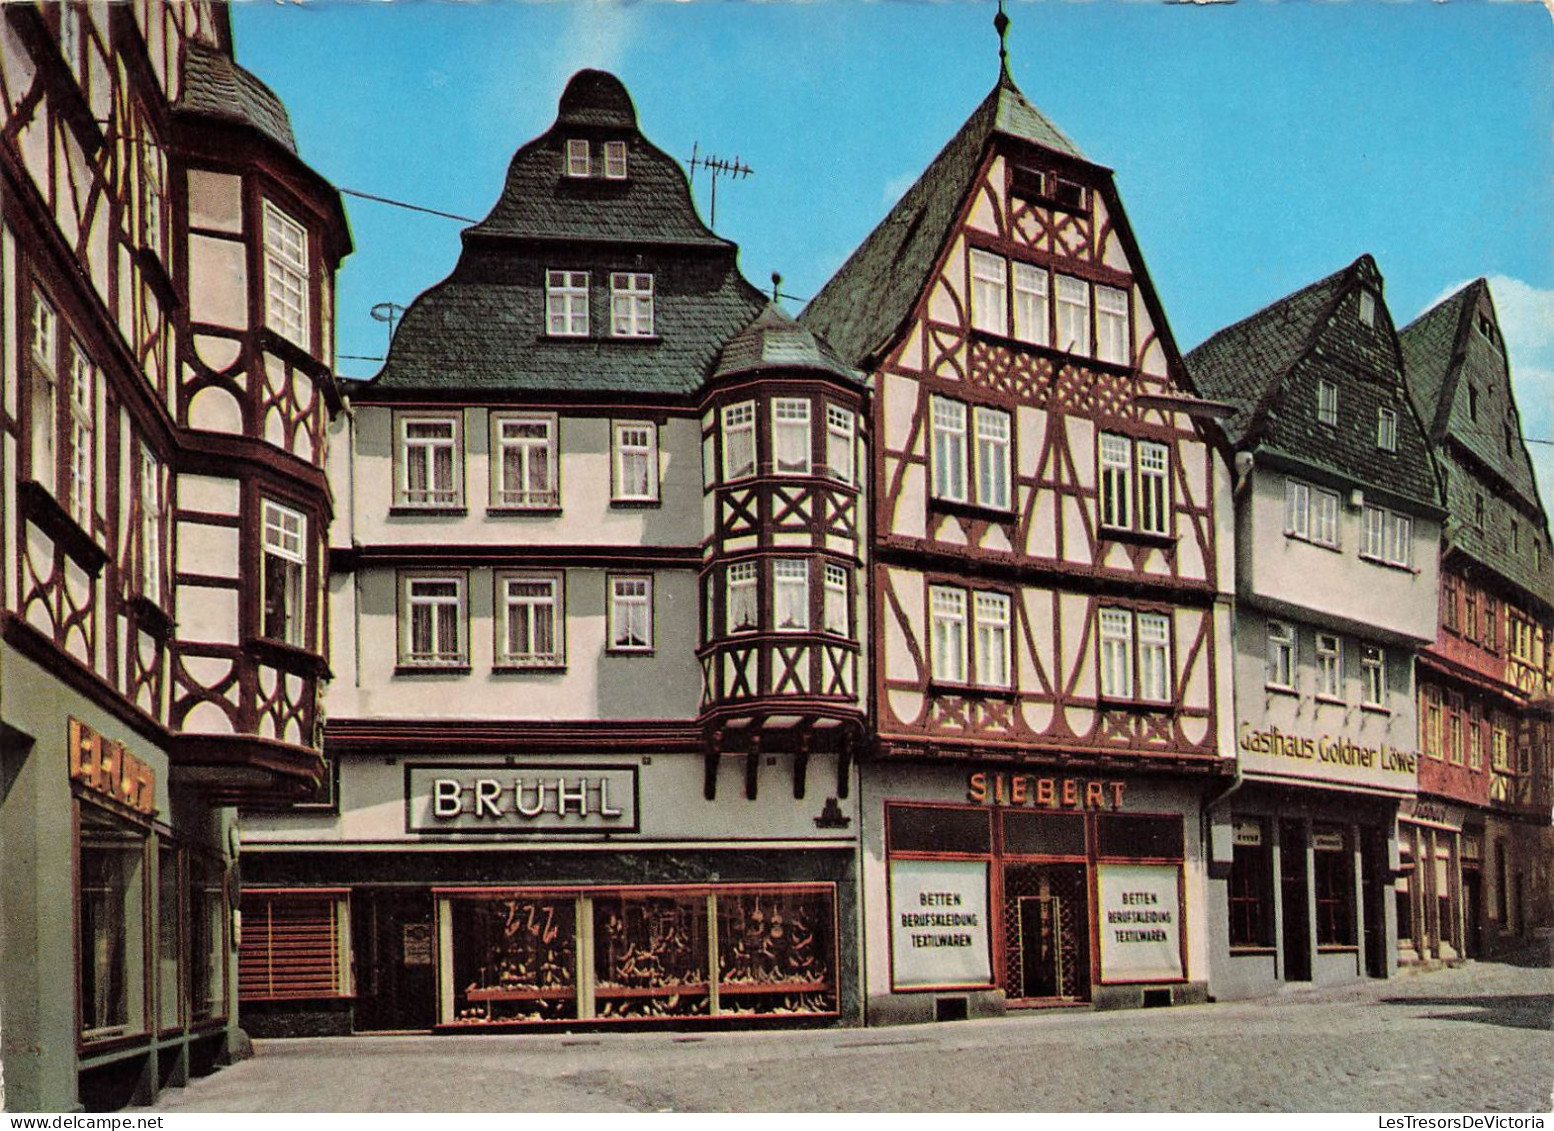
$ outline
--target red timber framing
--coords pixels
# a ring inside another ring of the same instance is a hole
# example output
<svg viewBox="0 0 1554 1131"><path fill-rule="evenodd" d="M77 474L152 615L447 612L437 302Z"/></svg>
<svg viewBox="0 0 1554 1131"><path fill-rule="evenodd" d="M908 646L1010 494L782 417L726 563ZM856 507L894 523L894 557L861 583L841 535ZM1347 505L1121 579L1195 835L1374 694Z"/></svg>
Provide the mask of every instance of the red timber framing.
<svg viewBox="0 0 1554 1131"><path fill-rule="evenodd" d="M1188 416L1194 397L1108 174L1002 138L986 153L952 231L901 332L880 352L870 428L875 438L872 663L879 740L883 753L995 759L1061 758L1215 770L1218 759L1220 678L1215 653L1218 571L1215 524L1217 430ZM971 654L977 646L971 608L977 594L1003 594L1009 606L1007 678L980 682L973 654L961 657L962 679L935 672L932 590L954 588L966 593L960 639ZM982 455L976 422L985 413L1005 422L1007 481L992 504L979 497ZM1129 618L1121 672L1128 687L1105 686L1101 632L1103 610ZM1103 293L1124 349L1116 360L1100 360ZM1042 286L1039 321L1016 293L1016 269ZM978 291L973 254L1003 274L993 291ZM1164 655L1169 670L1145 693L1140 669ZM939 437L934 409L947 403L960 436ZM968 485L946 484L940 462L957 462ZM1142 656L1140 617L1148 618L1154 653ZM1063 202L1044 190L1064 177L1070 192ZM1029 189L1030 168L1043 169L1042 190ZM1003 307L987 315L990 292ZM1064 293L1079 300L1060 312Z"/></svg>

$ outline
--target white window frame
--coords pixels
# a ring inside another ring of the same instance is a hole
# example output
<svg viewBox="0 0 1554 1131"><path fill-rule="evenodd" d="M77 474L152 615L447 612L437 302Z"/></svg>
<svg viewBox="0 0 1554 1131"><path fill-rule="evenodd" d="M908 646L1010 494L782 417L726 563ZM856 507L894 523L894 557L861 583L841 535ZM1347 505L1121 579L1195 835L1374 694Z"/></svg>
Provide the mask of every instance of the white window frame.
<svg viewBox="0 0 1554 1131"><path fill-rule="evenodd" d="M492 460L491 479L493 508L512 510L553 510L560 506L559 475L559 420L552 414L510 414L492 414ZM542 476L537 470L536 452L545 453ZM515 466L509 469L509 452L515 455ZM524 434L525 430L541 429L543 434ZM509 482L511 470L521 482Z"/></svg>
<svg viewBox="0 0 1554 1131"><path fill-rule="evenodd" d="M775 397L771 402L772 470L775 475L809 475L812 471L812 404L808 397Z"/></svg>
<svg viewBox="0 0 1554 1131"><path fill-rule="evenodd" d="M397 470L396 506L434 508L463 506L462 414L444 415L404 414L396 417ZM438 452L446 452L446 482L438 481ZM420 468L425 486L412 486L413 473ZM422 429L424 434L412 436L412 430ZM431 433L434 427L440 434Z"/></svg>
<svg viewBox="0 0 1554 1131"><path fill-rule="evenodd" d="M947 586L929 586L930 637L930 676L933 681L964 685L967 681L967 594L965 589Z"/></svg>
<svg viewBox="0 0 1554 1131"><path fill-rule="evenodd" d="M1126 290L1097 284L1095 288L1096 328L1095 357L1101 361L1119 365L1129 365L1131 348L1129 294Z"/></svg>
<svg viewBox="0 0 1554 1131"><path fill-rule="evenodd" d="M1361 556L1379 561L1385 560L1388 525L1388 513L1384 508L1372 505L1365 505L1362 516L1362 527Z"/></svg>
<svg viewBox="0 0 1554 1131"><path fill-rule="evenodd" d="M1050 275L1046 268L1014 260L1013 267L1014 322L1012 335L1020 341L1045 346L1050 345L1051 333Z"/></svg>
<svg viewBox="0 0 1554 1131"><path fill-rule="evenodd" d="M140 451L139 515L141 596L160 606L163 600L162 570L163 554L162 535L163 525L162 476L160 463L149 447L142 445Z"/></svg>
<svg viewBox="0 0 1554 1131"><path fill-rule="evenodd" d="M724 483L756 475L758 468L758 459L755 429L755 401L745 401L723 407L721 411L721 435ZM743 459L744 452L736 449L748 449L748 461ZM735 456L742 457L736 466Z"/></svg>
<svg viewBox="0 0 1554 1131"><path fill-rule="evenodd" d="M850 592L850 570L845 566L832 562L825 562L823 566L823 590L822 627L825 632L851 639Z"/></svg>
<svg viewBox="0 0 1554 1131"><path fill-rule="evenodd" d="M1005 689L1012 685L1011 650L1012 601L1009 594L998 592L975 592L972 598L974 681L978 686Z"/></svg>
<svg viewBox="0 0 1554 1131"><path fill-rule="evenodd" d="M1013 505L1012 474L1012 416L1006 411L979 405L973 411L975 479L977 505L1007 512Z"/></svg>
<svg viewBox="0 0 1554 1131"><path fill-rule="evenodd" d="M590 142L585 138L569 138L566 142L564 163L566 176L576 178L586 178L591 176Z"/></svg>
<svg viewBox="0 0 1554 1131"><path fill-rule="evenodd" d="M772 606L773 630L779 632L809 632L811 624L810 601L810 562L806 559L779 558L772 562Z"/></svg>
<svg viewBox="0 0 1554 1131"><path fill-rule="evenodd" d="M450 668L467 666L469 661L467 642L467 579L462 573L430 574L417 572L401 574L401 611L399 661L401 667ZM416 647L418 633L424 633L428 647L420 649ZM451 609L451 618L444 615Z"/></svg>
<svg viewBox="0 0 1554 1131"><path fill-rule="evenodd" d="M1099 695L1102 699L1119 700L1130 700L1135 698L1133 643L1134 637L1134 616L1131 610L1103 607L1098 612L1098 633Z"/></svg>
<svg viewBox="0 0 1554 1131"><path fill-rule="evenodd" d="M263 637L298 647L305 646L307 623L307 551L308 523L305 514L269 499L262 499L261 504L261 542L260 633ZM273 583L274 571L281 571L281 614L283 621L280 633L271 632L268 602Z"/></svg>
<svg viewBox="0 0 1554 1131"><path fill-rule="evenodd" d="M1298 657L1296 632L1291 624L1280 621L1271 620L1266 623L1267 635L1267 649L1265 683L1267 687L1290 691L1295 690Z"/></svg>
<svg viewBox="0 0 1554 1131"><path fill-rule="evenodd" d="M91 532L95 486L95 404L96 370L85 350L78 341L72 340L70 346L70 386L67 400L68 476L67 504L70 515L83 530Z"/></svg>
<svg viewBox="0 0 1554 1131"><path fill-rule="evenodd" d="M1412 568L1412 522L1409 516L1391 511L1388 527L1387 550L1387 560L1389 564L1403 568Z"/></svg>
<svg viewBox="0 0 1554 1131"><path fill-rule="evenodd" d="M1008 334L1008 264L1004 257L981 249L973 248L969 252L971 289L971 321L974 329L1004 336Z"/></svg>
<svg viewBox="0 0 1554 1131"><path fill-rule="evenodd" d="M58 318L53 306L38 287L33 287L30 342L34 376L30 406L31 422L31 471L33 478L52 492L56 490L57 476L60 398L57 352L58 344Z"/></svg>
<svg viewBox="0 0 1554 1131"><path fill-rule="evenodd" d="M612 428L612 500L624 502L654 502L659 500L659 464L657 427L652 421L615 421ZM633 465L640 465L640 476Z"/></svg>
<svg viewBox="0 0 1554 1131"><path fill-rule="evenodd" d="M1378 408L1377 425L1377 449L1388 452L1397 452L1397 436L1398 414L1396 410L1382 405Z"/></svg>
<svg viewBox="0 0 1554 1131"><path fill-rule="evenodd" d="M1137 527L1143 533L1168 537L1171 533L1172 511L1172 497L1170 477L1170 446L1161 442L1140 440L1135 446L1138 469Z"/></svg>
<svg viewBox="0 0 1554 1131"><path fill-rule="evenodd" d="M968 407L965 403L933 395L930 399L930 419L933 497L940 500L963 503L968 501Z"/></svg>
<svg viewBox="0 0 1554 1131"><path fill-rule="evenodd" d="M654 336L654 276L646 272L612 272L610 276L611 296L611 336L616 337L631 337L642 338Z"/></svg>
<svg viewBox="0 0 1554 1131"><path fill-rule="evenodd" d="M565 667L566 648L565 583L561 573L501 572L496 575L496 630L495 653L497 668L552 669ZM514 614L517 609L527 610L527 650L513 648ZM551 647L547 652L537 648L540 622L538 612L548 609L551 621ZM519 592L514 587L527 586L544 592Z"/></svg>
<svg viewBox="0 0 1554 1131"><path fill-rule="evenodd" d="M1129 438L1117 434L1102 432L1099 437L1097 447L1100 478L1100 525L1107 528L1127 530L1132 528L1131 486L1133 458L1133 446Z"/></svg>
<svg viewBox="0 0 1554 1131"><path fill-rule="evenodd" d="M589 272L563 269L547 269L546 274L546 334L550 337L587 337L590 332L590 287Z"/></svg>
<svg viewBox="0 0 1554 1131"><path fill-rule="evenodd" d="M1372 292L1363 289L1359 291L1358 301L1359 320L1367 327L1374 327L1376 304L1375 296Z"/></svg>
<svg viewBox="0 0 1554 1131"><path fill-rule="evenodd" d="M1364 706L1384 709L1386 705L1386 670L1384 649L1378 645L1362 644L1360 660L1361 678L1361 702Z"/></svg>
<svg viewBox="0 0 1554 1131"><path fill-rule="evenodd" d="M1338 422L1339 390L1335 383L1319 378L1317 388L1317 419L1320 424L1336 426Z"/></svg>
<svg viewBox="0 0 1554 1131"><path fill-rule="evenodd" d="M1136 633L1138 641L1138 699L1149 702L1169 703L1173 697L1171 617L1163 612L1137 612L1136 617Z"/></svg>
<svg viewBox="0 0 1554 1131"><path fill-rule="evenodd" d="M728 564L725 574L725 627L726 635L758 630L760 621L759 600L759 564L753 560Z"/></svg>
<svg viewBox="0 0 1554 1131"><path fill-rule="evenodd" d="M1090 285L1082 279L1057 273L1055 288L1056 295L1057 335L1054 344L1060 350L1075 356L1092 357L1090 314Z"/></svg>
<svg viewBox="0 0 1554 1131"><path fill-rule="evenodd" d="M1315 694L1319 697L1342 701L1344 697L1342 660L1343 649L1341 637L1334 633L1316 632L1314 650L1316 666L1316 683Z"/></svg>
<svg viewBox="0 0 1554 1131"><path fill-rule="evenodd" d="M609 652L652 653L654 649L654 618L653 581L652 575L610 575Z"/></svg>
<svg viewBox="0 0 1554 1131"><path fill-rule="evenodd" d="M826 404L826 472L833 478L851 485L855 480L856 445L856 415L852 410L833 404Z"/></svg>
<svg viewBox="0 0 1554 1131"><path fill-rule="evenodd" d="M282 337L305 350L311 349L311 312L308 234L305 228L271 201L265 200L263 205L266 291L266 325Z"/></svg>
<svg viewBox="0 0 1554 1131"><path fill-rule="evenodd" d="M1311 488L1309 484L1293 479L1285 479L1285 534L1302 540L1310 540Z"/></svg>
<svg viewBox="0 0 1554 1131"><path fill-rule="evenodd" d="M1311 494L1310 538L1313 543L1331 548L1337 548L1339 544L1339 496L1334 492L1312 487Z"/></svg>
<svg viewBox="0 0 1554 1131"><path fill-rule="evenodd" d="M604 175L607 180L625 180L628 175L628 156L627 143L622 140L609 140L604 143Z"/></svg>

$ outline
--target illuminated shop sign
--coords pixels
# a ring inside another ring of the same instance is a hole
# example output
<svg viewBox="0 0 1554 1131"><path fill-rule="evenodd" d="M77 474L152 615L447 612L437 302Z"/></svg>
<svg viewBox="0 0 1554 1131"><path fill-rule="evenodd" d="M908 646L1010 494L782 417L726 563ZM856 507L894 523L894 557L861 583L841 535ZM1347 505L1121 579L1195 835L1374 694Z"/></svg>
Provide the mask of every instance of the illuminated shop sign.
<svg viewBox="0 0 1554 1131"><path fill-rule="evenodd" d="M1032 774L976 771L969 774L967 780L967 797L972 803L982 805L1050 808L1054 809L1121 810L1125 787L1124 781L1104 781L1079 778L1045 777Z"/></svg>
<svg viewBox="0 0 1554 1131"><path fill-rule="evenodd" d="M406 766L407 829L411 832L505 834L600 832L634 832L638 830L638 788L636 767L535 764L423 765Z"/></svg>
<svg viewBox="0 0 1554 1131"><path fill-rule="evenodd" d="M1139 982L1183 979L1180 925L1180 870L1177 866L1101 864L1096 867L1100 908L1099 927L1102 981L1109 982Z"/></svg>
<svg viewBox="0 0 1554 1131"><path fill-rule="evenodd" d="M83 722L70 718L69 723L69 764L70 780L97 794L146 815L156 815L154 768L132 754L118 741L105 737Z"/></svg>
<svg viewBox="0 0 1554 1131"><path fill-rule="evenodd" d="M988 864L983 861L898 860L890 863L892 967L895 989L991 986L992 982L990 939L988 923Z"/></svg>
<svg viewBox="0 0 1554 1131"><path fill-rule="evenodd" d="M1365 782L1386 788L1411 787L1417 775L1418 753L1388 744L1363 745L1343 735L1321 734L1313 736L1285 731L1276 726L1257 729L1242 723L1239 738L1239 748L1243 766L1279 774Z"/></svg>

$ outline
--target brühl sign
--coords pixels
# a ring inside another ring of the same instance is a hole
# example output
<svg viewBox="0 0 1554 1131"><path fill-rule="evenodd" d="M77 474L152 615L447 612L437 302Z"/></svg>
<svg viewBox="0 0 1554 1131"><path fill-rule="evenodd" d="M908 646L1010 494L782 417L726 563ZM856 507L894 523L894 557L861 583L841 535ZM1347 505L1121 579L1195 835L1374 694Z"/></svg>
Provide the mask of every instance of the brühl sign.
<svg viewBox="0 0 1554 1131"><path fill-rule="evenodd" d="M406 770L407 829L414 833L501 835L631 832L638 831L638 788L636 767L614 766L484 764L480 765L407 765Z"/></svg>

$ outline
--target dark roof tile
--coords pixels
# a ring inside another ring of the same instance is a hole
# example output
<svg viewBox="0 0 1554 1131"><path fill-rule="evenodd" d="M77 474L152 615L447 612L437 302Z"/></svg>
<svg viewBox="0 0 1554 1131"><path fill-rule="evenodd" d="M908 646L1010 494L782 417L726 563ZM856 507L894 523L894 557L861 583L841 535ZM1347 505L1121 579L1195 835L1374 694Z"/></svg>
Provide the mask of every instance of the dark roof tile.
<svg viewBox="0 0 1554 1131"><path fill-rule="evenodd" d="M191 39L185 43L183 86L176 109L181 112L219 119L251 127L295 155L297 150L288 115L280 99L266 86L224 52Z"/></svg>

